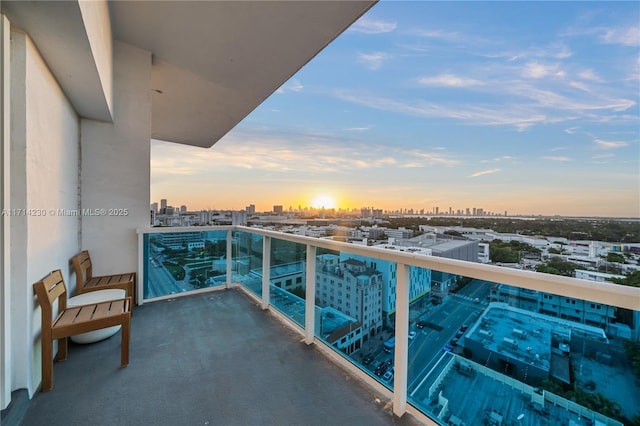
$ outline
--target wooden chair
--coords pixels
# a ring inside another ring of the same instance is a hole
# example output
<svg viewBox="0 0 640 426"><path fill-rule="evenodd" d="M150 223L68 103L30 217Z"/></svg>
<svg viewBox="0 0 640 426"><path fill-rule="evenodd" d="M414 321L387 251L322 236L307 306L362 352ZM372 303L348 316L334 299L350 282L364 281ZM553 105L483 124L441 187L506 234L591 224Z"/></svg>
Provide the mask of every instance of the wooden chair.
<svg viewBox="0 0 640 426"><path fill-rule="evenodd" d="M47 391L53 388L53 340L58 340L58 351L57 360L63 360L67 358L67 338L70 336L114 326L121 325L121 368L129 364L129 355L131 308L131 296L123 299L79 306L67 309L67 290L60 270L55 270L42 280L34 284L34 288L42 313L41 345L42 349L42 391ZM56 317L53 316L53 304L58 298L58 313Z"/></svg>
<svg viewBox="0 0 640 426"><path fill-rule="evenodd" d="M136 274L135 272L94 277L92 273L92 264L89 252L85 250L75 256L71 259L76 275L76 292L80 294L85 292L113 288L119 288L127 291L127 296L132 297L133 303L136 304L135 284Z"/></svg>

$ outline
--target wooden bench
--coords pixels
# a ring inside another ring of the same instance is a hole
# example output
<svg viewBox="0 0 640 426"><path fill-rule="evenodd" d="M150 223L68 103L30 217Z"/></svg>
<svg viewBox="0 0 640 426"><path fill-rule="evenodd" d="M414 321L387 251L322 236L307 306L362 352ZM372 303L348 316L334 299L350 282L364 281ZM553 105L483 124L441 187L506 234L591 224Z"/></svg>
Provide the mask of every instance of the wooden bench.
<svg viewBox="0 0 640 426"><path fill-rule="evenodd" d="M34 288L42 313L41 345L42 349L42 391L47 391L53 388L53 340L58 340L58 351L57 360L63 360L67 358L67 337L74 335L114 326L121 325L121 367L125 367L129 362L130 329L131 313L131 296L123 299L84 305L67 309L67 290L60 270L55 270L42 280L34 284ZM58 313L56 317L53 316L53 304L58 298Z"/></svg>
<svg viewBox="0 0 640 426"><path fill-rule="evenodd" d="M127 291L127 296L132 297L133 303L137 303L136 299L135 288L136 273L132 272L120 274L100 276L94 277L92 271L92 264L89 252L85 250L73 257L71 260L76 276L76 292L80 294L91 291L114 288L119 288Z"/></svg>

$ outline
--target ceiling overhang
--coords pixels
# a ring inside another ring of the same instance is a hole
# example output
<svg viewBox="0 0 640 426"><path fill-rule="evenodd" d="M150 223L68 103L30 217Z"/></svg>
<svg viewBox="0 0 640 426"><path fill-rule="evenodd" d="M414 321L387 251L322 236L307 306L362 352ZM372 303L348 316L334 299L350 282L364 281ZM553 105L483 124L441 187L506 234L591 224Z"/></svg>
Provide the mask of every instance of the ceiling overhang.
<svg viewBox="0 0 640 426"><path fill-rule="evenodd" d="M109 4L111 13L114 38L152 52L153 56L152 77L152 138L208 148L222 137L372 6L374 1L117 1Z"/></svg>
<svg viewBox="0 0 640 426"><path fill-rule="evenodd" d="M2 1L0 5L2 11L9 19L12 27L26 32L33 41L44 60L78 114L83 117L103 121L112 121L111 64L111 35L108 26L108 11L104 3L81 3L77 1ZM106 17L107 23L100 27L100 12ZM110 40L102 40L107 47L99 46L101 37L106 37ZM108 59L99 54L104 50L108 51Z"/></svg>
<svg viewBox="0 0 640 426"><path fill-rule="evenodd" d="M375 4L377 0L331 1L134 1L89 2L68 0L64 1L2 1L2 12L8 16L12 25L28 33L79 115L86 118L107 121L112 121L112 62L111 38L152 52L152 138L201 147L211 147L325 47Z"/></svg>

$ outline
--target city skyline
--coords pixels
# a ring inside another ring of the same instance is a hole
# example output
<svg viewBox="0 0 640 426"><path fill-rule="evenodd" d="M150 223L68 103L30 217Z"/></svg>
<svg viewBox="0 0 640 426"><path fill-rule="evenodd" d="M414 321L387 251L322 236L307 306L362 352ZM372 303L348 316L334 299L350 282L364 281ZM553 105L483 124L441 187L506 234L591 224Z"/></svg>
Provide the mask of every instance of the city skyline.
<svg viewBox="0 0 640 426"><path fill-rule="evenodd" d="M404 208L396 209L379 209L374 206L363 206L359 208L325 207L305 206L299 205L286 207L280 204L272 204L271 208L266 210L257 210L255 204L251 204L239 209L191 209L188 205L181 203L174 205L170 203L168 199L160 199L160 202L156 201L150 203L153 210L157 213L161 212L165 207L170 208L172 213L193 213L201 211L245 211L257 214L293 212L297 213L302 212L319 212L323 211L341 213L355 213L360 214L364 210L375 211L377 210L393 214L398 213L412 215L454 215L477 216L508 216L507 211L501 212L496 212L488 211L481 207L477 207L455 208L451 207L442 209L438 206L431 209ZM161 201L166 201L166 206L161 206Z"/></svg>
<svg viewBox="0 0 640 426"><path fill-rule="evenodd" d="M482 208L486 211L514 215L640 217L640 202L638 86L640 82L640 6L634 2L380 2L211 148L207 150L151 141L151 200L178 199L192 209L241 210L254 203L257 211L270 211L273 205L357 209L368 205L385 210L412 209L418 210Z"/></svg>

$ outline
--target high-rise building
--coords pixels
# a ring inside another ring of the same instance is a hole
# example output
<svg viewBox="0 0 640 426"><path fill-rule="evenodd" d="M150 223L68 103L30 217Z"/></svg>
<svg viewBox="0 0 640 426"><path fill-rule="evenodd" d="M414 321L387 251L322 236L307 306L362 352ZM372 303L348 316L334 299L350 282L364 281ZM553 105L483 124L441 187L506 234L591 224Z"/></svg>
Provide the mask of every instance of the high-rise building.
<svg viewBox="0 0 640 426"><path fill-rule="evenodd" d="M186 205L181 205L180 209L180 213L186 213L187 211L188 210Z"/></svg>
<svg viewBox="0 0 640 426"><path fill-rule="evenodd" d="M162 209L166 209L167 205L167 199L161 199L160 202L160 208Z"/></svg>
<svg viewBox="0 0 640 426"><path fill-rule="evenodd" d="M150 210L156 214L157 214L158 210L158 204L157 202L150 204Z"/></svg>
<svg viewBox="0 0 640 426"><path fill-rule="evenodd" d="M245 209L247 215L254 215L256 211L255 205L253 204L249 204Z"/></svg>
<svg viewBox="0 0 640 426"><path fill-rule="evenodd" d="M246 226L247 224L247 212L246 210L244 211L234 211L231 213L232 217L232 225L235 226L239 225L242 226Z"/></svg>
<svg viewBox="0 0 640 426"><path fill-rule="evenodd" d="M273 208L273 212L277 214L282 214L283 212L283 206L281 205L274 205Z"/></svg>

